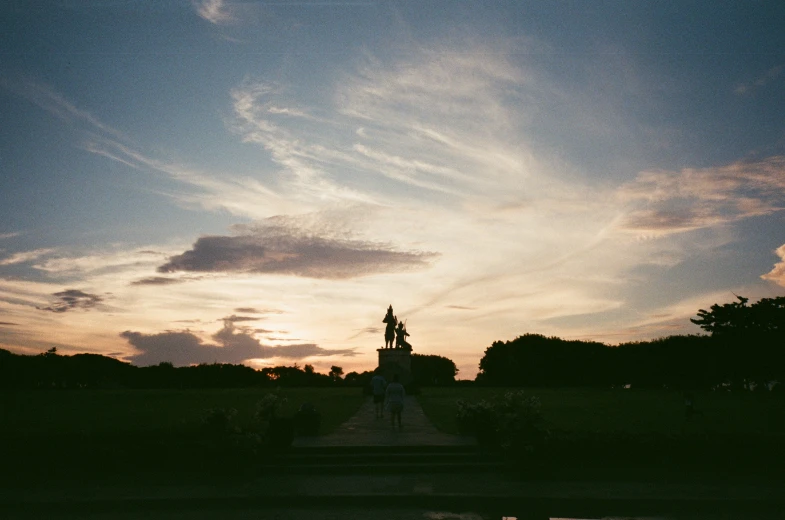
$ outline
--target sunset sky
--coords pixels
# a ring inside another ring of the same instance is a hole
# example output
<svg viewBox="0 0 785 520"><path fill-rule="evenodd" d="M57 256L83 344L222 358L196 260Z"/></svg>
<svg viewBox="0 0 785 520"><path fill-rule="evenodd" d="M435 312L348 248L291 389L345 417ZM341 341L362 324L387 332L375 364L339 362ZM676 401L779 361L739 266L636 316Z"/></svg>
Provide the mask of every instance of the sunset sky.
<svg viewBox="0 0 785 520"><path fill-rule="evenodd" d="M101 353L138 364L228 362L255 366L311 364L323 373L336 364L348 371L374 369L388 304L407 325L415 353L444 355L456 361L462 378L474 378L483 352L494 340L510 340L527 332L614 343L701 331L689 322L699 308L734 300L734 293L755 299L785 294L785 3L774 1L457 1L12 0L0 6L0 347L16 352Z"/></svg>

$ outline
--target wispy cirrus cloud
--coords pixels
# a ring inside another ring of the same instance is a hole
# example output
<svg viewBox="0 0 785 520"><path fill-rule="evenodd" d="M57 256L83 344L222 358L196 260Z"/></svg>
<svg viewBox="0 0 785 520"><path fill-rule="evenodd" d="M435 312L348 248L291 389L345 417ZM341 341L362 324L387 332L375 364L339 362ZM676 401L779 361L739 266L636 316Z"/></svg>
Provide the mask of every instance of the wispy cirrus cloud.
<svg viewBox="0 0 785 520"><path fill-rule="evenodd" d="M231 23L236 20L234 16L231 12L229 5L225 0L192 0L192 4L198 15L202 18L213 24L219 25Z"/></svg>
<svg viewBox="0 0 785 520"><path fill-rule="evenodd" d="M734 89L734 92L739 95L749 95L758 90L764 87L781 76L784 69L783 65L777 65L772 67L759 77L752 81L740 84Z"/></svg>
<svg viewBox="0 0 785 520"><path fill-rule="evenodd" d="M152 253L146 250L133 250L113 249L106 251L95 251L79 256L58 256L38 262L33 267L38 270L54 275L83 276L122 271L132 268L139 268L147 265L154 266L167 256L163 253Z"/></svg>
<svg viewBox="0 0 785 520"><path fill-rule="evenodd" d="M79 123L84 125L81 148L87 151L107 158L135 169L161 173L183 184L186 189L176 193L160 193L187 205L203 207L209 210L225 210L245 216L267 216L290 209L292 205L282 201L279 196L256 179L211 175L172 161L167 161L152 157L140 151L124 133L105 123L91 112L80 107L48 85L27 79L12 81L0 77L1 86L27 99L61 120L74 124ZM206 13L224 12L223 2L206 1L204 7ZM268 209L263 214L259 214L260 201L267 201L263 206ZM7 238L17 236L17 232L3 235Z"/></svg>
<svg viewBox="0 0 785 520"><path fill-rule="evenodd" d="M343 77L326 103L332 105L330 115L314 115L325 111L302 108L292 101L293 92L281 85L263 81L247 80L232 91L236 128L245 141L261 144L291 176L289 186L301 198L306 192L327 200L351 200L377 204L399 199L408 186L430 191L416 195L420 200L443 194L458 196L476 193L479 187L487 189L489 180L501 174L520 174L524 162L514 149L520 149L520 140L510 147L498 139L504 129L509 135L516 117L513 99L519 96L521 85L526 83L519 69L510 65L502 54L440 53L421 50L412 54L414 58L398 63L381 63L371 58ZM341 170L362 173L351 178L337 175ZM365 180L376 179L376 184Z"/></svg>
<svg viewBox="0 0 785 520"><path fill-rule="evenodd" d="M281 213L303 211L306 207L297 201L288 199L255 177L239 177L226 174L218 175L198 170L176 162L158 159L145 154L134 148L112 139L94 137L83 144L86 150L138 170L157 172L181 183L184 189L174 192L161 191L160 194L188 207L195 207L212 211L225 211L245 217L262 218Z"/></svg>
<svg viewBox="0 0 785 520"><path fill-rule="evenodd" d="M623 230L658 235L681 232L719 225L751 217L764 215L785 209L785 157L776 156L755 162L738 162L717 168L686 169L679 171L649 171L640 173L635 180L622 186L616 193L622 202L629 205L630 209L620 226Z"/></svg>
<svg viewBox="0 0 785 520"><path fill-rule="evenodd" d="M122 140L128 140L122 132L103 122L89 111L80 108L53 89L48 85L25 78L14 81L4 78L0 78L0 85L25 98L61 120L71 123L86 123L89 127Z"/></svg>
<svg viewBox="0 0 785 520"><path fill-rule="evenodd" d="M43 248L34 250L19 252L13 254L3 259L0 259L0 266L12 265L31 262L43 256L48 255L58 250L55 248Z"/></svg>
<svg viewBox="0 0 785 520"><path fill-rule="evenodd" d="M313 115L306 109L283 106L293 102L286 100L286 89L280 85L262 81L247 80L231 91L235 120L232 129L241 135L244 142L258 144L268 151L272 159L282 167L288 176L280 182L278 188L289 196L306 204L322 205L326 202L346 202L374 204L380 203L374 196L345 184L347 178L337 181L333 169L341 166L356 167L355 160L348 151L346 141L339 135L347 133L346 121L322 118ZM330 140L323 137L328 131L333 136Z"/></svg>

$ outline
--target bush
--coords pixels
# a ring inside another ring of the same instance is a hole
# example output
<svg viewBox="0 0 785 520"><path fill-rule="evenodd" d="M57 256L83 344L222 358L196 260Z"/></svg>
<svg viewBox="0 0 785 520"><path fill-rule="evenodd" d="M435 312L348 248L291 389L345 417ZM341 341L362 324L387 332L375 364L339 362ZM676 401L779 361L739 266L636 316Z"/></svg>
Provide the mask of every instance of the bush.
<svg viewBox="0 0 785 520"><path fill-rule="evenodd" d="M321 415L311 403L303 403L294 417L295 431L298 435L311 436L318 435L321 419Z"/></svg>
<svg viewBox="0 0 785 520"><path fill-rule="evenodd" d="M495 412L493 404L485 400L471 401L460 399L456 402L458 408L456 419L460 433L476 436L479 442L485 444L493 441L495 434L494 416Z"/></svg>
<svg viewBox="0 0 785 520"><path fill-rule="evenodd" d="M463 433L475 435L480 444L500 449L511 454L520 455L530 454L543 444L547 437L547 431L543 428L543 424L539 397L529 396L523 391L509 391L491 400L468 401L462 400L457 401L458 412L456 418L460 429Z"/></svg>
<svg viewBox="0 0 785 520"><path fill-rule="evenodd" d="M212 437L220 437L232 432L230 425L233 417L237 414L237 410L233 409L213 408L204 411L201 421L203 431L208 435Z"/></svg>
<svg viewBox="0 0 785 520"><path fill-rule="evenodd" d="M256 411L254 417L258 423L268 423L277 417L277 415L281 408L287 403L287 399L281 396L278 391L265 394L261 400L256 403Z"/></svg>
<svg viewBox="0 0 785 520"><path fill-rule="evenodd" d="M291 418L278 417L278 413L283 406L287 403L287 399L283 397L277 392L267 393L257 404L254 417L256 421L260 426L265 443L276 448L282 448L287 447L292 443L294 436L294 424Z"/></svg>

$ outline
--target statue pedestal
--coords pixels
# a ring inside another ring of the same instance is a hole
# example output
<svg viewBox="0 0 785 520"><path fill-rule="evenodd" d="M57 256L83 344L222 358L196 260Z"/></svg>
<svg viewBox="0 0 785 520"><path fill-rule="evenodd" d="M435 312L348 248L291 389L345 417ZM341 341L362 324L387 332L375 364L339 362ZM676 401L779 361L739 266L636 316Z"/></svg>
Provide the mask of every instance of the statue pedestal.
<svg viewBox="0 0 785 520"><path fill-rule="evenodd" d="M413 378L411 370L411 351L404 349L395 349L381 348L376 350L379 353L378 364L381 374L388 382L392 382L393 375L397 374L401 384L408 385L413 382Z"/></svg>

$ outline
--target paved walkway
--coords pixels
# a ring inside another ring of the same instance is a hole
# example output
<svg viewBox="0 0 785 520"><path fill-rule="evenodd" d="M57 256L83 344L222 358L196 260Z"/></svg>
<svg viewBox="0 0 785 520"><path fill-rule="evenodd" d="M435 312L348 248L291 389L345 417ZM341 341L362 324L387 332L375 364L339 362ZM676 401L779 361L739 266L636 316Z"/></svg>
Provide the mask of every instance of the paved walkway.
<svg viewBox="0 0 785 520"><path fill-rule="evenodd" d="M357 413L340 426L331 434L315 437L299 437L294 440L294 447L357 446L460 446L473 445L477 442L473 438L442 433L437 430L425 415L415 396L406 396L402 417L402 426L400 430L391 426L389 413L385 410L385 417L381 419L375 418L374 404L371 397L367 397Z"/></svg>

